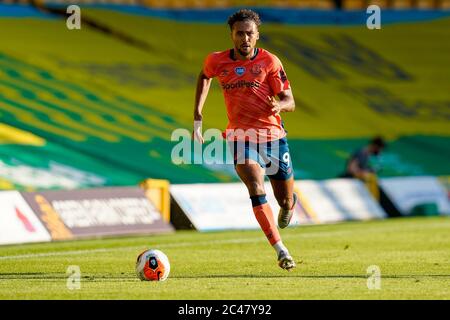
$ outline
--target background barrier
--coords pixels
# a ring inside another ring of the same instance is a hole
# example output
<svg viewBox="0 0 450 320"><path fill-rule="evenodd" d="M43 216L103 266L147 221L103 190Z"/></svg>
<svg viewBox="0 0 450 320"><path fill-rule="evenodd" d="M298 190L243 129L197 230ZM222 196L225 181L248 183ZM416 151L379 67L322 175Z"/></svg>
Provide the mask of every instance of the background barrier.
<svg viewBox="0 0 450 320"><path fill-rule="evenodd" d="M8 191L0 193L0 244L6 244L60 240L138 234L148 235L171 232L175 230L168 222L164 221L161 213L147 197L142 189L135 187L119 187L117 188L106 188L60 191L26 192Z"/></svg>
<svg viewBox="0 0 450 320"><path fill-rule="evenodd" d="M47 242L51 241L51 237L49 233L19 192L15 191L2 191L0 194L0 245L21 243L38 242Z"/></svg>
<svg viewBox="0 0 450 320"><path fill-rule="evenodd" d="M360 181L351 179L335 179L320 182L309 180L296 181L295 186L299 197L290 226L336 222L351 220L364 220L385 218L386 214L371 196ZM260 228L253 214L248 192L242 183L229 183L227 184L205 184L171 185L171 195L177 203L182 212L173 212L172 215L184 214L198 231L204 231L234 229L249 229ZM277 220L279 206L273 194L270 183L266 182L265 187L268 202L271 206L274 213L274 219Z"/></svg>
<svg viewBox="0 0 450 320"><path fill-rule="evenodd" d="M401 214L406 216L417 215L450 215L450 202L447 190L444 185L440 182L438 178L429 176L422 177L400 177L384 178L379 181L381 187L393 204Z"/></svg>

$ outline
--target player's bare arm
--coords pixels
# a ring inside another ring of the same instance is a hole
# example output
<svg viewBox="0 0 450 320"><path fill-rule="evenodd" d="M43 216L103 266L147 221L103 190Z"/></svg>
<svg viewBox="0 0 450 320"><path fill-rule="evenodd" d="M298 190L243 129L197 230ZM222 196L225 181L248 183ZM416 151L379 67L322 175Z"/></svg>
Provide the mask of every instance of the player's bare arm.
<svg viewBox="0 0 450 320"><path fill-rule="evenodd" d="M203 107L207 97L212 79L207 77L202 70L198 77L196 90L194 112L194 124L193 139L201 143L205 142L202 136L202 113Z"/></svg>
<svg viewBox="0 0 450 320"><path fill-rule="evenodd" d="M282 112L293 112L295 109L295 101L291 89L286 89L288 90L281 91L278 95L279 100L272 96L268 96L267 99L267 103L272 107L271 112L274 114L278 114Z"/></svg>
<svg viewBox="0 0 450 320"><path fill-rule="evenodd" d="M202 121L202 110L207 97L212 79L207 77L206 76L203 72L204 71L201 71L198 77L197 82L196 93L195 97L194 118L195 121Z"/></svg>
<svg viewBox="0 0 450 320"><path fill-rule="evenodd" d="M349 172L355 177L364 180L370 172L365 171L360 169L359 161L356 159L354 159L350 161L348 165L347 170Z"/></svg>

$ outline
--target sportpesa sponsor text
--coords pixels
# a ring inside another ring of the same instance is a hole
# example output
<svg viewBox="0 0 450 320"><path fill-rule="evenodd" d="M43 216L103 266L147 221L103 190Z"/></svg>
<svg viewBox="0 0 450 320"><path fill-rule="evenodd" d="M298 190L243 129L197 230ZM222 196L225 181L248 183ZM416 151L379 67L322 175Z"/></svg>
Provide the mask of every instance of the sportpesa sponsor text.
<svg viewBox="0 0 450 320"><path fill-rule="evenodd" d="M253 88L254 87L259 88L260 84L258 81L251 81L251 82L243 80L238 81L233 83L221 83L222 89L227 90L239 88L245 88L243 87L251 88L249 87Z"/></svg>

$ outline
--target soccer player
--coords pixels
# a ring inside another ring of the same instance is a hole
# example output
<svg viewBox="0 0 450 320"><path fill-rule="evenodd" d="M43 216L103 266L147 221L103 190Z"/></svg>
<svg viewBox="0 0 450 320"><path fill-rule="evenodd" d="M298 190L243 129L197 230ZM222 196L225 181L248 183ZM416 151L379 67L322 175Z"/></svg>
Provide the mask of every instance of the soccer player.
<svg viewBox="0 0 450 320"><path fill-rule="evenodd" d="M366 180L368 176L376 173L376 169L372 168L369 161L371 156L378 156L382 152L385 147L385 143L382 137L377 136L372 139L368 145L364 147L359 149L351 155L351 157L347 163L345 177L351 177L358 178L362 180Z"/></svg>
<svg viewBox="0 0 450 320"><path fill-rule="evenodd" d="M297 197L293 191L294 187L293 173L285 130L280 116L280 112L292 112L295 108L295 103L287 76L279 59L266 50L256 47L261 22L257 13L251 10L241 9L229 17L228 23L234 48L225 51L208 54L198 78L194 111L194 128L193 139L203 144L202 129L202 110L213 78L217 77L223 90L229 123L224 135L234 156L235 170L248 189L255 217L270 243L277 252L278 266L289 271L297 265L282 241L270 206L267 202L263 176L268 175L280 209L278 217L278 226L285 229L291 220Z"/></svg>
<svg viewBox="0 0 450 320"><path fill-rule="evenodd" d="M377 136L372 139L368 145L364 147L359 149L352 154L346 165L346 172L341 176L348 178L348 177L355 178L359 179L365 183L367 188L376 200L380 200L381 193L378 184L377 169L371 166L370 160L372 156L377 156L383 151L386 146L385 142L382 137Z"/></svg>

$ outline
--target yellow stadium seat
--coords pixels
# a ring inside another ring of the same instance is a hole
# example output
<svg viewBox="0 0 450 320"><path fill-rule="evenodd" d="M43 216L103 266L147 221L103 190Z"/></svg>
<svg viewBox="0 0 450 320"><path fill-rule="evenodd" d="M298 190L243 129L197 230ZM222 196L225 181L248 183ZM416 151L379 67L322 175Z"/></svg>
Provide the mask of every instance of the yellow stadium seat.
<svg viewBox="0 0 450 320"><path fill-rule="evenodd" d="M440 8L445 9L450 9L450 0L441 0L440 3Z"/></svg>
<svg viewBox="0 0 450 320"><path fill-rule="evenodd" d="M343 1L343 8L346 9L362 9L366 8L366 1L360 0L347 0Z"/></svg>
<svg viewBox="0 0 450 320"><path fill-rule="evenodd" d="M371 4L369 5L377 5L381 8L383 9L384 8L388 8L389 2L389 0L373 0L367 5Z"/></svg>
<svg viewBox="0 0 450 320"><path fill-rule="evenodd" d="M432 0L416 0L415 3L416 8L423 9L432 9L436 7L436 1Z"/></svg>
<svg viewBox="0 0 450 320"><path fill-rule="evenodd" d="M208 6L237 6L241 7L250 6L265 6L288 7L321 8L334 8L334 0L227 0L208 0Z"/></svg>
<svg viewBox="0 0 450 320"><path fill-rule="evenodd" d="M173 0L169 1L169 7L172 8L185 8L186 6L186 1L184 0Z"/></svg>
<svg viewBox="0 0 450 320"><path fill-rule="evenodd" d="M333 9L335 8L335 4L334 1L327 0L325 1L317 1L317 8L324 9Z"/></svg>
<svg viewBox="0 0 450 320"><path fill-rule="evenodd" d="M271 6L281 7L285 7L289 5L289 1L287 0L274 0L270 1L270 3Z"/></svg>
<svg viewBox="0 0 450 320"><path fill-rule="evenodd" d="M160 3L163 3L163 1L153 0L143 0L143 5L150 7L163 7L164 5Z"/></svg>
<svg viewBox="0 0 450 320"><path fill-rule="evenodd" d="M165 7L172 8L207 8L226 7L267 6L286 7L309 8L332 9L336 6L335 5L333 0L141 0L140 3L150 7L161 8ZM128 1L126 0L115 0L118 1ZM127 0L130 1L137 1L135 0Z"/></svg>
<svg viewBox="0 0 450 320"><path fill-rule="evenodd" d="M392 3L391 7L395 9L403 9L412 8L413 6L413 4L411 0L393 0Z"/></svg>
<svg viewBox="0 0 450 320"><path fill-rule="evenodd" d="M296 1L290 1L290 5L294 7L314 8L317 9L331 9L335 7L334 2L335 1L329 0L298 0Z"/></svg>
<svg viewBox="0 0 450 320"><path fill-rule="evenodd" d="M206 6L206 1L204 0L184 0L183 3L182 7L191 8L205 8Z"/></svg>
<svg viewBox="0 0 450 320"><path fill-rule="evenodd" d="M213 7L222 8L229 7L230 5L230 1L228 0L206 0L206 2L205 6L208 7Z"/></svg>

